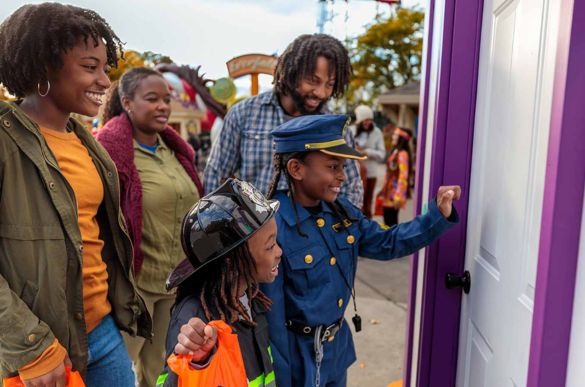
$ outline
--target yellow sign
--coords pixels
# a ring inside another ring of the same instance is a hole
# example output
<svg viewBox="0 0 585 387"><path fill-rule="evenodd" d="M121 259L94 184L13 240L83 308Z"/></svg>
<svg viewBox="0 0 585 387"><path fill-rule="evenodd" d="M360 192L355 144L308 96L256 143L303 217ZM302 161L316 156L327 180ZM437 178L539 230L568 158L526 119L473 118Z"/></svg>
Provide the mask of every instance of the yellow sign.
<svg viewBox="0 0 585 387"><path fill-rule="evenodd" d="M264 74L273 75L277 60L277 57L261 54L247 54L232 59L226 63L230 77L233 79L246 75L257 74L261 73Z"/></svg>

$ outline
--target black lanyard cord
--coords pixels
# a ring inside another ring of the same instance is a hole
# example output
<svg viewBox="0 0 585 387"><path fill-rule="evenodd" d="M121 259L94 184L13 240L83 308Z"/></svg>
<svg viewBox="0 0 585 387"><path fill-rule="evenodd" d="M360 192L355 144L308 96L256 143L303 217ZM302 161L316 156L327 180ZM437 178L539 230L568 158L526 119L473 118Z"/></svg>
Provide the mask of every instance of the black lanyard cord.
<svg viewBox="0 0 585 387"><path fill-rule="evenodd" d="M341 268L339 264L336 264L340 274L350 292L352 298L355 315L352 319L356 332L361 331L361 317L357 313L357 308L355 286L351 286L348 279ZM329 243L322 230L319 227L319 232L331 256L334 257L335 255ZM354 274L354 283L355 281L355 274L357 270L357 256L355 253L355 243L352 246L352 258L355 257L352 261ZM338 211L331 205L333 209L340 221L349 236L351 235L345 226L343 220L340 215Z"/></svg>

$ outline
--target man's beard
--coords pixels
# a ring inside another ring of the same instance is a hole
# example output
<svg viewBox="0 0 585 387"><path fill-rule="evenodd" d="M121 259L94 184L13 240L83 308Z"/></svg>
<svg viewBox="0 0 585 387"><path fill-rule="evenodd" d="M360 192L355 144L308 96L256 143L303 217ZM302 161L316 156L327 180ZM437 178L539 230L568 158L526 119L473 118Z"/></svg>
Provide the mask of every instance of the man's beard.
<svg viewBox="0 0 585 387"><path fill-rule="evenodd" d="M292 99L296 109L301 115L305 115L320 114L321 111L328 99L320 101L322 102L317 106L317 108L313 110L309 110L306 108L304 103L307 98L306 96L302 96L295 90L289 90L289 94Z"/></svg>

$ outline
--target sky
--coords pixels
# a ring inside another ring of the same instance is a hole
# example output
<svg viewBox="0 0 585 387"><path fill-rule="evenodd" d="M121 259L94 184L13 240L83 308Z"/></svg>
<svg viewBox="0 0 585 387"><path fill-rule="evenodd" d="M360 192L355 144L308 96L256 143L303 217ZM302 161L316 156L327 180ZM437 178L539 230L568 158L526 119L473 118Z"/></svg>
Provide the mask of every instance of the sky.
<svg viewBox="0 0 585 387"><path fill-rule="evenodd" d="M278 54L299 34L318 32L317 23L319 9L318 0L73 0L60 2L93 9L106 19L116 33L126 44L125 48L140 51L151 51L170 56L176 63L194 66L201 65L200 73L205 73L208 78L214 79L227 76L226 61L236 56L249 53ZM332 8L334 15L333 20L325 25L325 32L343 40L347 36L354 36L365 31L364 26L372 21L377 11L388 13L389 6L369 0L337 0ZM23 4L43 2L40 1L0 0L0 20L3 20ZM261 89L269 88L271 80L270 76L260 76ZM403 0L403 6L419 5L425 1L417 0ZM237 82L239 90L250 82L246 78Z"/></svg>

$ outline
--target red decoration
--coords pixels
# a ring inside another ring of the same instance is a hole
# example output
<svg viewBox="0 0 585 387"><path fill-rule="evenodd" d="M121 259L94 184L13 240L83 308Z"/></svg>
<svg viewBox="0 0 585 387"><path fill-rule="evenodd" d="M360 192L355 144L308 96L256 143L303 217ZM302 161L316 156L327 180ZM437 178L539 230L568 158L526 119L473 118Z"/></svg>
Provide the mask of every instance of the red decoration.
<svg viewBox="0 0 585 387"><path fill-rule="evenodd" d="M201 122L201 131L204 132L210 132L214 122L217 117L211 110L212 109L208 109L207 112L206 116Z"/></svg>

